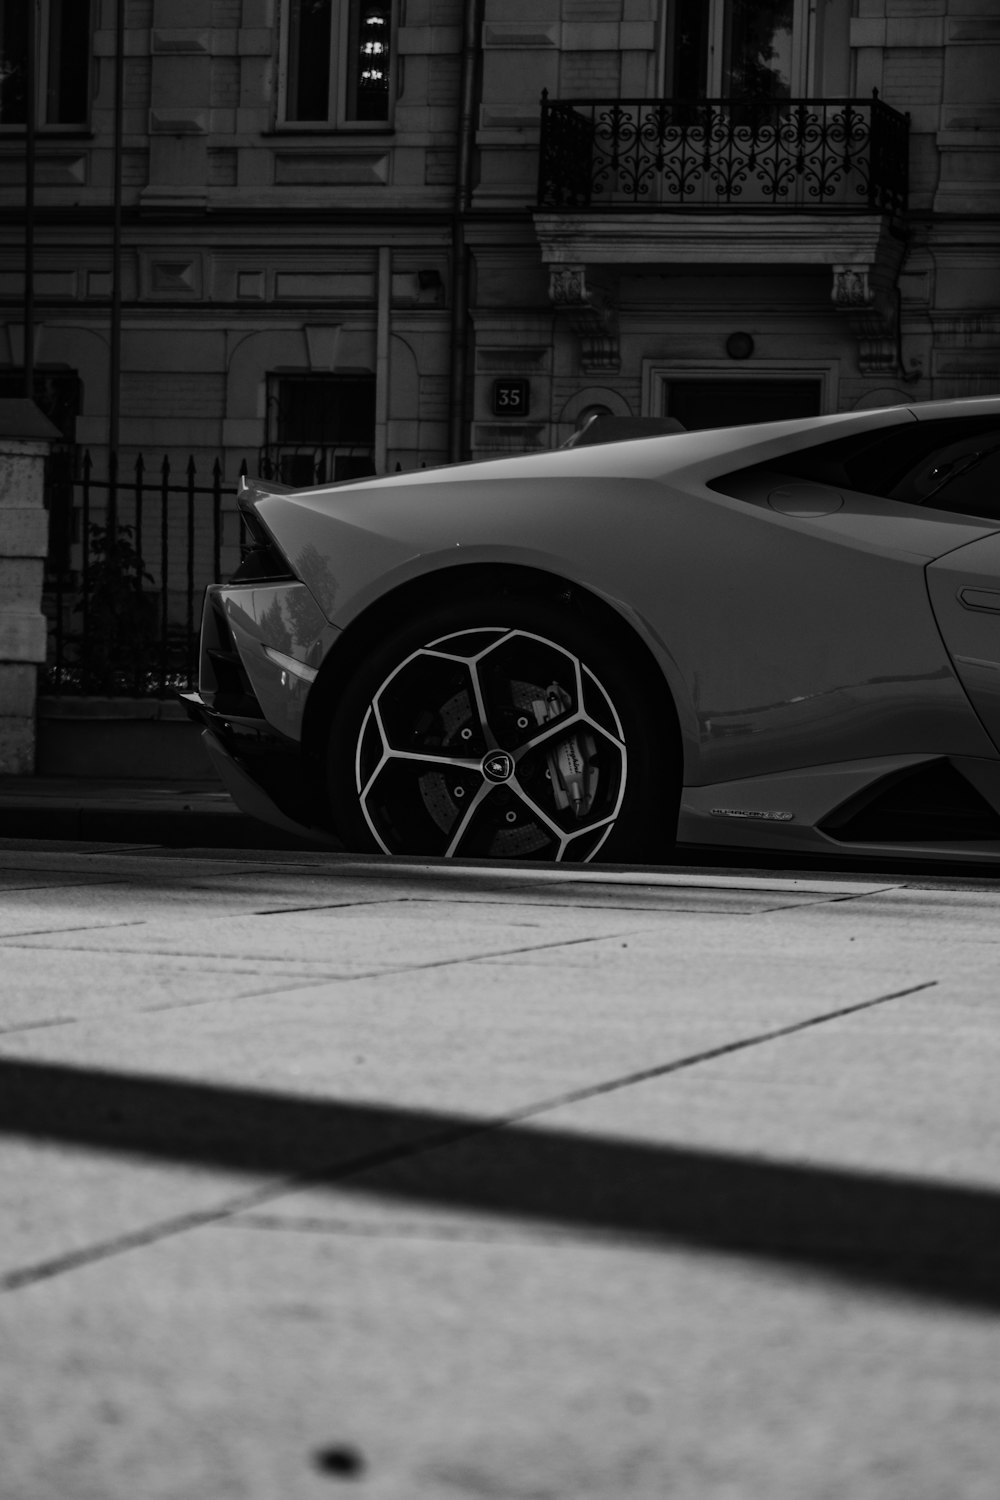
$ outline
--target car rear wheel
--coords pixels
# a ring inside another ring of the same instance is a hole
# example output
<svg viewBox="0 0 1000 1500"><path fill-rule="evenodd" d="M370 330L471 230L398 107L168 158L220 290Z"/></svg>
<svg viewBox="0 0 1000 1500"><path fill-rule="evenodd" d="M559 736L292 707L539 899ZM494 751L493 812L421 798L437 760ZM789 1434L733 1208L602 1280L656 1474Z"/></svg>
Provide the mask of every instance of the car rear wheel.
<svg viewBox="0 0 1000 1500"><path fill-rule="evenodd" d="M561 861L660 859L673 843L679 782L673 726L653 674L635 670L589 619L569 608L523 598L500 598L440 608L397 630L366 659L341 698L330 730L327 784L336 827L349 847L400 855Z"/></svg>

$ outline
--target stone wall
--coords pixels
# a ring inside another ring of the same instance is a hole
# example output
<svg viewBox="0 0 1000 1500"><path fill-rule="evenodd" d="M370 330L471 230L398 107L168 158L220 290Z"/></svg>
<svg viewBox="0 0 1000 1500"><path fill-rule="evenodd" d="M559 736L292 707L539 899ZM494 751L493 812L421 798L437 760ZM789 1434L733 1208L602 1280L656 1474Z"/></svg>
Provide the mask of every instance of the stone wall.
<svg viewBox="0 0 1000 1500"><path fill-rule="evenodd" d="M32 774L35 768L36 741L35 718L38 664L45 662L46 625L41 606L49 518L44 508L44 466L50 439L60 436L30 401L0 400L0 774Z"/></svg>

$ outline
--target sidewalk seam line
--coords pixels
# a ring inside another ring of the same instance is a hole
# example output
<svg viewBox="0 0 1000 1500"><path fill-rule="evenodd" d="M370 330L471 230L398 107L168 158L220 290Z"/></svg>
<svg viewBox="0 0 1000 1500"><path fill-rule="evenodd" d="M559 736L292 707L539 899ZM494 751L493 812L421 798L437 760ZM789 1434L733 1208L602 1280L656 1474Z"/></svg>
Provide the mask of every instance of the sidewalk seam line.
<svg viewBox="0 0 1000 1500"><path fill-rule="evenodd" d="M0 1293L15 1291L39 1282L196 1229L219 1223L266 1202L271 1202L314 1185L344 1180L546 1114L567 1105L599 1097L826 1024L938 986L936 980L930 980L713 1048L602 1083L571 1090L502 1115L448 1127L420 1140L372 1152L335 1171L317 1168L246 1192L219 1206L179 1216L38 1264L0 1275Z"/></svg>

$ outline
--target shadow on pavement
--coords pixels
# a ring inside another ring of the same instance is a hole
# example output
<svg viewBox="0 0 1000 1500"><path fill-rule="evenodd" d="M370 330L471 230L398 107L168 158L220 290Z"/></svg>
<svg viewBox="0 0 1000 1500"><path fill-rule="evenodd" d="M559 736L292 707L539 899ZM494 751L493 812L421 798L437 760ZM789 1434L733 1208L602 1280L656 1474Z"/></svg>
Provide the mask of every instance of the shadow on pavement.
<svg viewBox="0 0 1000 1500"><path fill-rule="evenodd" d="M0 1133L137 1156L289 1178L289 1185L335 1183L338 1190L630 1237L641 1242L721 1250L797 1265L879 1291L897 1291L982 1309L1000 1309L1000 1196L992 1191L818 1166L786 1165L739 1155L580 1135L511 1120L471 1118L371 1104L345 1103L25 1061L0 1060Z"/></svg>

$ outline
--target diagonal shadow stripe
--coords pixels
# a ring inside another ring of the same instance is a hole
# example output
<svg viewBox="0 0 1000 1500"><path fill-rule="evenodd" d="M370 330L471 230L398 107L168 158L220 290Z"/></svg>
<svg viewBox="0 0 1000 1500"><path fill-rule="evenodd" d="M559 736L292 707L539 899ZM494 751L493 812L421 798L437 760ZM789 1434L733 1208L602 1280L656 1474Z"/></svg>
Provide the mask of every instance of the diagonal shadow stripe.
<svg viewBox="0 0 1000 1500"><path fill-rule="evenodd" d="M485 1120L384 1105L323 1101L211 1085L85 1070L48 1063L0 1060L0 1132L153 1159L187 1162L287 1180L267 1197L307 1184L336 1183L340 1190L639 1237L642 1242L723 1250L811 1268L874 1289L900 1291L971 1307L1000 1310L1000 1194L980 1189L823 1167L785 1164L733 1154L579 1135L505 1119Z"/></svg>

